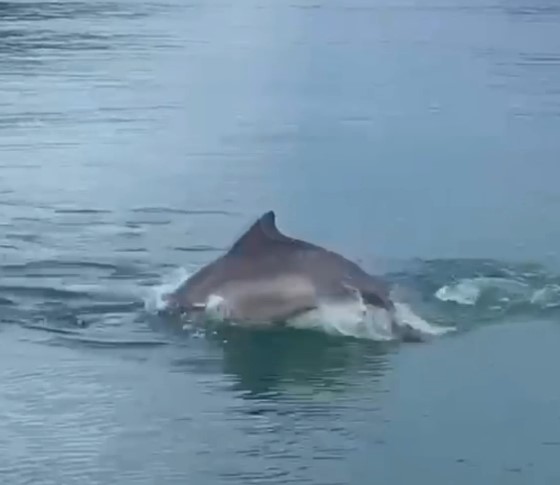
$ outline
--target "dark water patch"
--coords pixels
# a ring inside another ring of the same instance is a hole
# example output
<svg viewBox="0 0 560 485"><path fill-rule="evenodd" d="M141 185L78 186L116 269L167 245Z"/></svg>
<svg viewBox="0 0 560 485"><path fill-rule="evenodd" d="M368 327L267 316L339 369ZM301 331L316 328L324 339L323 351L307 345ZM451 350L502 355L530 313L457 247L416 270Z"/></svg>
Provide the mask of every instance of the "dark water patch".
<svg viewBox="0 0 560 485"><path fill-rule="evenodd" d="M181 209L166 207L140 207L132 210L133 212L138 213L161 214L171 214L194 215L224 215L228 216L236 213L228 210L208 209Z"/></svg>
<svg viewBox="0 0 560 485"><path fill-rule="evenodd" d="M80 314L85 315L95 315L116 314L120 313L127 314L141 310L144 306L143 302L138 301L136 302L112 303L97 303L89 305L81 305L78 309Z"/></svg>
<svg viewBox="0 0 560 485"><path fill-rule="evenodd" d="M134 228L130 227L129 230L125 230L119 233L120 236L124 238L130 239L134 239L141 238L144 234L144 230L132 229Z"/></svg>
<svg viewBox="0 0 560 485"><path fill-rule="evenodd" d="M137 230L141 230L143 229L141 225L135 222L130 221L126 221L123 225L129 229Z"/></svg>
<svg viewBox="0 0 560 485"><path fill-rule="evenodd" d="M56 338L61 342L83 347L101 349L137 349L161 347L170 345L170 342L162 340L143 340L123 339L109 338L87 337L83 336L83 334L66 334L64 333Z"/></svg>
<svg viewBox="0 0 560 485"><path fill-rule="evenodd" d="M43 218L28 216L16 216L11 219L15 222L21 222L40 223L44 223L44 219Z"/></svg>
<svg viewBox="0 0 560 485"><path fill-rule="evenodd" d="M540 2L529 2L525 3L521 2L504 2L502 8L504 12L515 17L525 18L525 17L530 19L536 17L546 18L548 17L552 18L560 16L560 5L555 4L545 1Z"/></svg>
<svg viewBox="0 0 560 485"><path fill-rule="evenodd" d="M60 326L54 326L43 324L24 323L21 327L32 330L36 330L44 332L51 333L66 335L79 335L81 331L74 329L68 328Z"/></svg>
<svg viewBox="0 0 560 485"><path fill-rule="evenodd" d="M39 2L27 1L2 1L0 4L0 19L11 22L16 21L27 21L66 20L92 20L109 16L136 18L145 16L148 12L142 12L139 7L133 9L129 8L135 3L111 2L96 1L92 2L84 1L80 2L76 1L44 1Z"/></svg>
<svg viewBox="0 0 560 485"><path fill-rule="evenodd" d="M222 471L219 473L219 477L227 482L238 483L268 483L272 484L277 483L287 484L294 483L298 483L297 479L289 479L293 472L292 470L287 470L276 467L269 467L266 471L258 472ZM324 481L321 485L340 485L336 482Z"/></svg>
<svg viewBox="0 0 560 485"><path fill-rule="evenodd" d="M560 65L560 54L552 53L523 53L519 55L518 65L529 65L548 66L556 68Z"/></svg>
<svg viewBox="0 0 560 485"><path fill-rule="evenodd" d="M18 240L26 242L36 243L40 243L42 238L40 234L32 233L17 233L11 232L4 235L5 238L8 239Z"/></svg>
<svg viewBox="0 0 560 485"><path fill-rule="evenodd" d="M27 55L32 54L38 56L43 55L52 51L106 51L111 50L121 44L125 44L130 41L130 37L120 34L112 34L108 35L76 32L70 33L62 33L44 30L34 31L27 30L22 30L0 31L0 38L2 41L0 47L0 54L17 55Z"/></svg>
<svg viewBox="0 0 560 485"><path fill-rule="evenodd" d="M26 317L26 321L31 320L35 321L37 325L47 325L54 326L58 328L66 328L74 330L87 328L93 323L85 318L68 302L53 301L49 302L46 301L35 305L31 315Z"/></svg>
<svg viewBox="0 0 560 485"><path fill-rule="evenodd" d="M5 152L13 151L19 153L28 150L31 144L35 149L56 150L63 148L70 148L80 146L80 142L76 141L36 141L34 140L30 142L28 141L24 143L22 142L7 142L3 144L2 149ZM25 75L25 73L19 73L16 75ZM0 63L0 69L2 66Z"/></svg>
<svg viewBox="0 0 560 485"><path fill-rule="evenodd" d="M334 12L346 14L381 14L388 13L397 15L418 12L424 12L438 14L448 14L452 15L461 14L482 14L487 15L501 12L501 8L497 5L470 5L466 3L450 5L439 4L435 2L426 2L422 4L405 2L399 3L390 3L390 2L371 4L367 2L338 2L331 4L313 4L299 3L291 4L290 8L304 11L329 13Z"/></svg>
<svg viewBox="0 0 560 485"><path fill-rule="evenodd" d="M64 113L37 111L29 111L25 113L5 114L0 121L0 129L5 128L11 128L15 126L27 127L32 126L39 126L45 123L49 123L50 124L60 122L66 119ZM13 168L17 167L28 168L32 168L39 167L39 164L15 164L11 165L3 164L3 168L8 167Z"/></svg>
<svg viewBox="0 0 560 485"><path fill-rule="evenodd" d="M128 247L122 248L123 247L116 249L116 252L123 253L144 253L148 252L147 248L143 247Z"/></svg>
<svg viewBox="0 0 560 485"><path fill-rule="evenodd" d="M15 305L16 303L16 302L8 298L7 298L0 296L0 306L8 306Z"/></svg>
<svg viewBox="0 0 560 485"><path fill-rule="evenodd" d="M75 261L53 260L37 260L19 264L8 264L0 265L0 270L5 272L22 273L27 274L28 272L45 271L56 271L61 269L74 269L78 271L91 269L103 271L117 271L119 267L115 264L91 261Z"/></svg>
<svg viewBox="0 0 560 485"><path fill-rule="evenodd" d="M300 3L295 3L290 5L291 8L293 8L301 10L316 10L321 9L325 7L326 6L320 3L316 4Z"/></svg>
<svg viewBox="0 0 560 485"><path fill-rule="evenodd" d="M220 252L224 251L224 249L208 245L190 245L192 246L180 247L174 247L173 249L177 251L184 252Z"/></svg>
<svg viewBox="0 0 560 485"><path fill-rule="evenodd" d="M85 299L91 296L89 293L84 291L72 290L50 287L15 285L0 285L0 292L5 293L12 294L19 297L21 296L39 299L71 300L78 299Z"/></svg>
<svg viewBox="0 0 560 485"><path fill-rule="evenodd" d="M67 220L63 221L51 221L50 224L60 227L84 227L101 226L103 227L112 226L112 224L108 222L102 221L98 221L78 220L72 221Z"/></svg>
<svg viewBox="0 0 560 485"><path fill-rule="evenodd" d="M85 214L110 214L112 211L104 209L86 208L55 208L53 212L60 214L78 214L76 215Z"/></svg>
<svg viewBox="0 0 560 485"><path fill-rule="evenodd" d="M49 211L53 209L48 205L33 202L29 202L29 200L21 199L6 199L4 200L0 200L0 206L14 207L18 208L33 209L33 210L37 209ZM6 146L9 148L10 144L7 145L3 145L2 149L6 148ZM27 145L21 145L21 147L27 147Z"/></svg>
<svg viewBox="0 0 560 485"><path fill-rule="evenodd" d="M131 220L132 224L143 226L141 225L154 226L164 226L169 225L174 221L172 221L168 219L161 220L157 220L151 219L152 220L145 219L141 219L139 220L132 221Z"/></svg>

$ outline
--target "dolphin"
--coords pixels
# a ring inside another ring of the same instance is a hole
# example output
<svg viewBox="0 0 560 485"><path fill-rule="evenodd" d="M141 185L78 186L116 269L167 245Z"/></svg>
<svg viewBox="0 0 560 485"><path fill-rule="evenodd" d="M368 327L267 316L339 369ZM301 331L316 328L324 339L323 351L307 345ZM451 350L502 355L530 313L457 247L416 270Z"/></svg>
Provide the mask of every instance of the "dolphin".
<svg viewBox="0 0 560 485"><path fill-rule="evenodd" d="M220 317L233 321L250 325L283 323L317 309L324 303L342 303L359 301L376 309L384 309L390 317L391 332L402 336L402 326L395 321L395 305L391 299L389 286L383 280L368 273L355 263L335 252L312 243L285 235L277 228L275 212L271 210L259 217L246 232L241 235L224 254L197 271L176 289L165 297L168 311L192 315L203 314L212 308L219 308Z"/></svg>

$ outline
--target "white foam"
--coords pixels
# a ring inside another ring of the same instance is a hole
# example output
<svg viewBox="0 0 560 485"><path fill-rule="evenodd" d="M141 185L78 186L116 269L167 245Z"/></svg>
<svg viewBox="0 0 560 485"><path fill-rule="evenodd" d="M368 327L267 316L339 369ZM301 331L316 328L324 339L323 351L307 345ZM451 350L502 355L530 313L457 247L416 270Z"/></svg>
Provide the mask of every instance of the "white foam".
<svg viewBox="0 0 560 485"><path fill-rule="evenodd" d="M496 299L501 302L520 301L531 299L532 291L528 285L513 279L492 277L478 277L463 279L456 283L451 285L445 285L436 291L435 296L442 301L453 302L464 305L475 305L479 300L481 296L484 292L492 291L497 292Z"/></svg>
<svg viewBox="0 0 560 485"><path fill-rule="evenodd" d="M171 293L179 287L191 274L184 268L178 268L166 277L164 281L160 284L151 288L144 300L144 304L147 311L152 312L156 312L164 310L167 308L167 302L165 298L166 295Z"/></svg>
<svg viewBox="0 0 560 485"><path fill-rule="evenodd" d="M365 338L373 340L391 340L395 337L392 332L388 312L381 309L377 311L360 300L348 302L324 302L316 309L289 320L288 325L294 328L319 330L331 335L353 336L359 338Z"/></svg>
<svg viewBox="0 0 560 485"><path fill-rule="evenodd" d="M453 285L447 285L442 287L436 291L435 296L442 301L448 301L466 305L473 305L477 302L481 292L481 289L471 281L463 281Z"/></svg>
<svg viewBox="0 0 560 485"><path fill-rule="evenodd" d="M288 323L293 327L319 330L332 335L340 335L379 341L393 340L397 338L391 323L391 316L387 310L369 305L360 300L356 302L333 303L329 302L324 303L315 310L293 319ZM423 336L438 336L457 330L453 327L445 327L434 325L423 319L413 311L409 305L399 302L395 302L395 322L397 326Z"/></svg>
<svg viewBox="0 0 560 485"><path fill-rule="evenodd" d="M543 308L554 308L560 306L560 285L552 284L544 287L535 291L531 297L530 302L533 304L541 306Z"/></svg>
<svg viewBox="0 0 560 485"><path fill-rule="evenodd" d="M205 315L212 320L220 322L226 321L228 317L229 313L229 308L225 299L219 295L211 294L205 303Z"/></svg>
<svg viewBox="0 0 560 485"><path fill-rule="evenodd" d="M417 332L423 335L438 336L451 332L456 331L456 327L435 325L421 318L420 316L413 312L410 306L404 303L396 302L395 305L396 312L395 316L397 325L408 327Z"/></svg>

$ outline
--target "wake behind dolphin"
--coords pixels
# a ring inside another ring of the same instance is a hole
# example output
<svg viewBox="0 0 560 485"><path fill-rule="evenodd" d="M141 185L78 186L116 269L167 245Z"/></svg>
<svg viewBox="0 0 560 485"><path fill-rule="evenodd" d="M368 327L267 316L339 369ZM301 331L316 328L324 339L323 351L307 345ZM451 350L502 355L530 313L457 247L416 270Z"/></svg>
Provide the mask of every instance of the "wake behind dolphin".
<svg viewBox="0 0 560 485"><path fill-rule="evenodd" d="M443 333L449 329L439 329L424 322L391 298L389 286L382 280L367 273L355 263L339 254L309 242L287 236L277 229L274 211L267 211L237 240L225 254L199 270L166 296L166 312L185 314L192 322L211 319L251 326L287 325L302 328L321 328L330 333L339 333L378 339L396 339L417 340L429 335Z"/></svg>

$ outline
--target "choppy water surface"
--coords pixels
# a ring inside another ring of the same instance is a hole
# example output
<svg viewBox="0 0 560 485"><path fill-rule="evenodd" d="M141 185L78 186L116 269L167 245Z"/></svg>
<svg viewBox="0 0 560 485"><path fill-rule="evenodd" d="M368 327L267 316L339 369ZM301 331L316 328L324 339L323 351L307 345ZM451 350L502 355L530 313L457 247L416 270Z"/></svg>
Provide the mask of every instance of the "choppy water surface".
<svg viewBox="0 0 560 485"><path fill-rule="evenodd" d="M560 482L560 388L556 385L560 339L559 191L560 115L560 8L552 0L521 1L397 0L293 2L204 2L131 0L34 2L0 1L0 479L6 484L141 483L437 483L554 484ZM459 331L423 345L391 344L293 330L254 332L224 328L204 333L184 329L155 315L151 307L161 288L221 253L259 214L276 209L280 229L341 251L369 269L386 274L416 313L431 323L456 326Z"/></svg>

